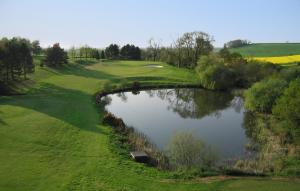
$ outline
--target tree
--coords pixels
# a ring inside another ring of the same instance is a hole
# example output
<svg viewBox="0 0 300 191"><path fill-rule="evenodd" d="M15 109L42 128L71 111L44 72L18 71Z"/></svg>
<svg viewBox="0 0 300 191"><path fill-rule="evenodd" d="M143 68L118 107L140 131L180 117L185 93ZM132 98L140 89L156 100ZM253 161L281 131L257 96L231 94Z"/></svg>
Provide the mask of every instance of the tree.
<svg viewBox="0 0 300 191"><path fill-rule="evenodd" d="M42 51L42 49L40 45L40 42L37 40L36 40L31 43L32 49L33 54L36 55L40 55Z"/></svg>
<svg viewBox="0 0 300 191"><path fill-rule="evenodd" d="M209 35L203 32L199 32L195 32L185 33L179 38L175 41L174 46L176 50L177 64L175 64L179 67L183 67L192 68L196 67L197 63L198 60L201 55L208 55L213 50L212 41L213 43L213 38Z"/></svg>
<svg viewBox="0 0 300 191"><path fill-rule="evenodd" d="M68 62L67 59L68 59L67 54L60 46L59 43L57 43L53 45L53 47L48 48L46 51L46 57L44 61L46 65L51 66L55 66L53 67L59 66Z"/></svg>
<svg viewBox="0 0 300 191"><path fill-rule="evenodd" d="M140 48L133 45L132 45L126 44L128 45L123 46L120 51L120 54L121 58L129 60L140 60L141 58L141 53Z"/></svg>
<svg viewBox="0 0 300 191"><path fill-rule="evenodd" d="M69 56L73 59L77 58L76 57L76 49L73 45L68 51Z"/></svg>
<svg viewBox="0 0 300 191"><path fill-rule="evenodd" d="M247 40L246 40L236 39L238 40L233 40L226 43L225 45L229 48L236 48L246 46L250 44L251 44L251 42Z"/></svg>
<svg viewBox="0 0 300 191"><path fill-rule="evenodd" d="M100 59L100 55L98 50L96 49L95 48L94 54L94 58L98 60Z"/></svg>
<svg viewBox="0 0 300 191"><path fill-rule="evenodd" d="M112 59L118 59L119 57L119 51L120 53L119 48L119 46L115 44L112 44L108 46L105 50L105 54L107 58Z"/></svg>
<svg viewBox="0 0 300 191"><path fill-rule="evenodd" d="M211 54L209 55L200 57L196 70L199 75L201 85L207 89L224 90L228 89L234 86L235 85L236 77L234 72L229 68L224 65L224 59L215 54Z"/></svg>
<svg viewBox="0 0 300 191"><path fill-rule="evenodd" d="M245 96L245 107L251 111L254 111L266 113L270 113L273 106L277 98L281 96L285 87L286 87L287 83L285 80L277 79L271 79L273 78L259 82L255 83L251 88L246 91Z"/></svg>
<svg viewBox="0 0 300 191"><path fill-rule="evenodd" d="M161 43L157 41L156 42L154 38L152 38L148 41L149 45L147 49L147 51L149 55L148 56L152 59L150 60L157 61L159 56L160 46Z"/></svg>
<svg viewBox="0 0 300 191"><path fill-rule="evenodd" d="M11 39L3 38L0 42L0 63L1 67L0 72L1 75L0 80L3 81L7 82L11 80L15 80L22 75L24 76L24 79L26 79L26 74L34 71L34 67L32 59L31 50L32 52L31 45L31 44L29 40L22 38L15 38L15 37Z"/></svg>
<svg viewBox="0 0 300 191"><path fill-rule="evenodd" d="M106 58L105 55L105 51L102 50L101 53L101 59L105 59Z"/></svg>

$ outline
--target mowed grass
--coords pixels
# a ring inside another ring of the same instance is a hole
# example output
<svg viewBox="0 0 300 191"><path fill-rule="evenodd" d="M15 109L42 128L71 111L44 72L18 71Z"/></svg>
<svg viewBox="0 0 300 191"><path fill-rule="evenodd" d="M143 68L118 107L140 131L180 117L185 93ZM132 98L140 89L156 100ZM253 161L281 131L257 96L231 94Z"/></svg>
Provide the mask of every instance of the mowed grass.
<svg viewBox="0 0 300 191"><path fill-rule="evenodd" d="M109 143L110 128L102 125L101 120L103 113L103 109L95 104L94 94L103 88L104 83L109 83L117 85L123 83L130 83L137 80L144 84L168 84L172 83L181 84L197 84L197 77L193 71L178 69L162 63L163 68L149 68L143 66L152 63L128 61L100 62L90 60L74 63L57 70L37 67L36 72L27 83L33 84L26 90L28 94L19 96L0 97L0 190L6 191L63 190L232 190L236 188L240 190L248 190L254 183L258 184L265 180L264 186L270 185L268 190L278 190L278 188L286 188L283 190L296 190L300 186L299 182L290 180L286 182L261 179L257 180L252 178L233 180L217 179L213 181L195 180L173 180L168 172L165 172L131 161L129 157L121 156L113 152ZM274 184L280 185L277 187L270 187Z"/></svg>
<svg viewBox="0 0 300 191"><path fill-rule="evenodd" d="M247 57L276 57L283 56L300 55L300 43L255 43L250 45L238 48L234 48L229 50L231 51L240 53L242 56Z"/></svg>
<svg viewBox="0 0 300 191"><path fill-rule="evenodd" d="M300 55L294 55L292 56L287 56L271 57L253 57L249 59L259 60L258 61L270 62L276 64L284 64L300 62Z"/></svg>

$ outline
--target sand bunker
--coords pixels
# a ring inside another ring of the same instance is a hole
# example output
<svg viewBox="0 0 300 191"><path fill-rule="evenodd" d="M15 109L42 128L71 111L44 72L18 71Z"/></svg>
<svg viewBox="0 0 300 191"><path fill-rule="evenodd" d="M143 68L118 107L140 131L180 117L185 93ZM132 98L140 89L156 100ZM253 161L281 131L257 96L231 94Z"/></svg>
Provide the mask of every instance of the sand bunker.
<svg viewBox="0 0 300 191"><path fill-rule="evenodd" d="M156 64L148 64L143 67L159 68L163 68L164 66Z"/></svg>

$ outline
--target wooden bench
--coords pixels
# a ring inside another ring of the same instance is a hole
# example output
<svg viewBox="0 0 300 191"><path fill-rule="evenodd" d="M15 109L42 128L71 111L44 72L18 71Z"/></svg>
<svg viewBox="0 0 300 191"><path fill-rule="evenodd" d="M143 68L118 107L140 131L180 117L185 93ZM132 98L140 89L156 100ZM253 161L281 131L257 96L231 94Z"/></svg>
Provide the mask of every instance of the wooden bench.
<svg viewBox="0 0 300 191"><path fill-rule="evenodd" d="M145 163L147 162L149 158L147 154L143 151L134 151L130 152L131 157L136 161L139 162Z"/></svg>

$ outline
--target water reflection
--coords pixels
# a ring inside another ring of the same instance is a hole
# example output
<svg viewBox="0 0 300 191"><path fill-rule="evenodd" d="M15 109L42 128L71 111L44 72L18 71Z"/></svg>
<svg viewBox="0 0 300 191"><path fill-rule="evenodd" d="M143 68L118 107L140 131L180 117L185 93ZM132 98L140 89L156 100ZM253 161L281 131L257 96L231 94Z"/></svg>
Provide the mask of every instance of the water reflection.
<svg viewBox="0 0 300 191"><path fill-rule="evenodd" d="M222 159L230 159L244 157L246 156L245 146L249 140L246 136L244 128L242 127L244 114L243 101L240 97L236 97L229 93L221 92L216 92L198 89L164 89L162 90L152 90L142 91L136 95L130 92L121 93L108 96L106 99L111 100L106 109L117 116L122 118L127 125L132 126L147 136L160 150L165 150L173 134L177 132L189 132L205 141L205 143L215 149L219 154Z"/></svg>

